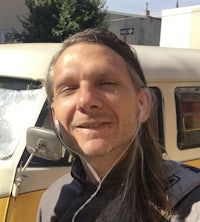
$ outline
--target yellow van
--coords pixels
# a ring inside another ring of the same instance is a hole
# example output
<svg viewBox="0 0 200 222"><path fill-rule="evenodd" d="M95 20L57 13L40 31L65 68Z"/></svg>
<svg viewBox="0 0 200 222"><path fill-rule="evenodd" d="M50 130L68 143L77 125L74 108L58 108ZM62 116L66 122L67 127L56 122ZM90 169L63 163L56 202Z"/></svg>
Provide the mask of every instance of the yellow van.
<svg viewBox="0 0 200 222"><path fill-rule="evenodd" d="M40 198L46 188L59 177L70 170L70 159L68 155L60 144L52 130L48 106L46 100L45 90L42 84L45 78L50 60L55 53L60 49L61 44L57 43L31 43L27 44L22 44L0 45L0 221L13 222L34 222L36 218L37 209ZM155 93L157 101L157 107L155 111L154 122L155 130L170 159L186 162L194 166L200 167L200 50L178 49L141 46L133 46L136 50L149 86L150 86Z"/></svg>

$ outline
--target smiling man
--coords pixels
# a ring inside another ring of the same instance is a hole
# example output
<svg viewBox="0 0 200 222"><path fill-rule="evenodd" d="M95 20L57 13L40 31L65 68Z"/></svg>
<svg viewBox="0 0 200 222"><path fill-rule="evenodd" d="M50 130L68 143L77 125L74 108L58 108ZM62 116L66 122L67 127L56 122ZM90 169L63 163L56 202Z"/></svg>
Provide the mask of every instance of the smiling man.
<svg viewBox="0 0 200 222"><path fill-rule="evenodd" d="M132 49L113 34L107 31L99 29L88 29L69 38L63 43L63 48L52 60L46 82L47 95L51 105L52 115L57 135L64 145L74 157L71 174L63 177L48 189L42 199L38 213L38 221L59 221L68 222L72 221L83 222L103 221L122 222L181 221L189 214L180 207L172 211L178 202L175 198L177 194L176 187L169 189L169 177L177 172L189 173L194 180L189 185L191 191L198 187L200 180L199 174L175 162L162 160L161 149L152 133L149 121L153 102L151 92L147 85L137 58ZM195 200L186 203L191 207ZM180 189L181 184L177 187Z"/></svg>

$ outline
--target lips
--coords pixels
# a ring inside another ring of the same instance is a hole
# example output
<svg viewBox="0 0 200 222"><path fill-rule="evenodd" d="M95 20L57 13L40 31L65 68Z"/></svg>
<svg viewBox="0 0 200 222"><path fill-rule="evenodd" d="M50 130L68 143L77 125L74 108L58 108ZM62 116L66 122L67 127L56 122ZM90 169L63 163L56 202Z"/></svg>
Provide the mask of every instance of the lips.
<svg viewBox="0 0 200 222"><path fill-rule="evenodd" d="M106 125L107 125L111 122L84 122L82 123L76 124L76 128L89 129L97 129L105 126Z"/></svg>

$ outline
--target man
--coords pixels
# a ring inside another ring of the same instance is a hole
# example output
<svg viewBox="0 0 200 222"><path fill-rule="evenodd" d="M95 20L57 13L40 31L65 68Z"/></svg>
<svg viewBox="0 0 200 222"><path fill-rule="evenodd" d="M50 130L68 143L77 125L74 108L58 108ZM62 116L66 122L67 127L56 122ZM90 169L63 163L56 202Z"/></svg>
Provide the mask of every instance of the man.
<svg viewBox="0 0 200 222"><path fill-rule="evenodd" d="M185 211L180 202L183 197L187 199L187 193L199 193L200 178L199 174L175 162L163 160L161 150L154 137L149 122L153 102L151 93L147 86L139 63L135 54L128 45L118 39L113 33L100 29L88 29L69 38L63 43L63 48L52 60L46 82L47 95L51 105L52 115L56 132L61 142L65 145L75 158L72 168L72 178L68 175L63 177L48 189L41 202L37 221L73 221L82 222L101 221L105 222L112 221L128 222L136 221L140 222L159 221L182 221L190 214L198 217L198 213L190 213L192 204L198 200L190 197L190 202L185 201L189 207ZM171 175L177 174L184 182L186 173L190 175L192 179L188 185L187 192L183 189L179 193L180 183L172 188Z"/></svg>

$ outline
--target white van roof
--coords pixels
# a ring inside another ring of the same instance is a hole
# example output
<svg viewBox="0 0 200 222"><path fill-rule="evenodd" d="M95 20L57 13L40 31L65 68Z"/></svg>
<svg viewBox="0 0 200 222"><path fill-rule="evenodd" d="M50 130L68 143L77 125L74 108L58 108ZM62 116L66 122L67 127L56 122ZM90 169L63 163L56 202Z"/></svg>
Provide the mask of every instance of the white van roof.
<svg viewBox="0 0 200 222"><path fill-rule="evenodd" d="M51 59L61 47L61 43L21 43L17 44L4 44L0 45L0 76L5 76L21 78L28 78L36 80L43 80L46 76L49 65Z"/></svg>
<svg viewBox="0 0 200 222"><path fill-rule="evenodd" d="M135 46L130 46L135 48L138 58L141 63L147 82L158 81L200 81L200 50L196 49L184 49L168 48L152 46L143 46L133 45ZM63 45L60 43L21 43L17 44L4 44L0 45L0 76L9 76L23 78L29 78L37 80L45 78L49 65L51 59L61 47Z"/></svg>
<svg viewBox="0 0 200 222"><path fill-rule="evenodd" d="M200 49L190 49L170 48L151 46L131 46L136 49L137 55L142 67L144 74L146 78L147 82L158 81L200 81Z"/></svg>

